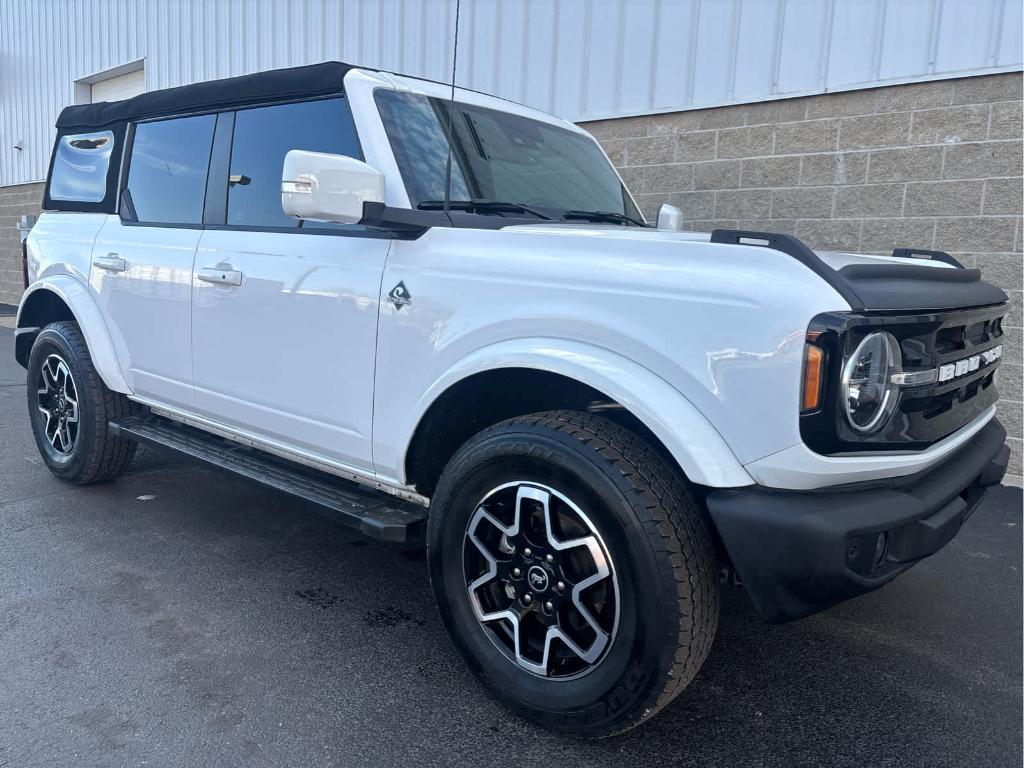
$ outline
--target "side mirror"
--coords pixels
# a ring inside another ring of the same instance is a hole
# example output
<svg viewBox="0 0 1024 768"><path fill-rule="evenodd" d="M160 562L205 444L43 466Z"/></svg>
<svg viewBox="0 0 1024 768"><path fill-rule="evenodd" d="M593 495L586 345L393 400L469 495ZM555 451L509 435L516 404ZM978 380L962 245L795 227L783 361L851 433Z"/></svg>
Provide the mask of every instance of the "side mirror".
<svg viewBox="0 0 1024 768"><path fill-rule="evenodd" d="M384 202L385 179L383 174L366 163L347 156L291 149L286 155L283 167L281 187L283 211L291 217L346 223L355 223L362 219L364 202Z"/></svg>
<svg viewBox="0 0 1024 768"><path fill-rule="evenodd" d="M666 203L661 206L657 215L657 229L661 231L667 231L678 232L683 230L684 219L682 211L677 207Z"/></svg>

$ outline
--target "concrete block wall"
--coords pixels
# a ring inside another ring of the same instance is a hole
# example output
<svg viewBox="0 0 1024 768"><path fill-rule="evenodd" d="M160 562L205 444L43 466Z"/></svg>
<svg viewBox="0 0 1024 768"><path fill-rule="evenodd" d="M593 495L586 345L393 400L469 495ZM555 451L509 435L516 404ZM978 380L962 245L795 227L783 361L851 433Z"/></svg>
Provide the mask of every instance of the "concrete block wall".
<svg viewBox="0 0 1024 768"><path fill-rule="evenodd" d="M885 254L894 247L909 246L948 251L1009 293L1011 300L1000 383L1000 417L1008 430L1013 457L1010 471L1020 484L1022 445L1022 74L1012 73L896 86L729 107L584 123L601 141L650 221L663 201L682 208L689 229L705 232L717 227L760 229L795 234L813 248Z"/></svg>
<svg viewBox="0 0 1024 768"><path fill-rule="evenodd" d="M15 227L22 214L38 215L41 203L43 184L27 184L8 187L0 187L0 304L17 304L20 298L23 286L22 253L19 234Z"/></svg>

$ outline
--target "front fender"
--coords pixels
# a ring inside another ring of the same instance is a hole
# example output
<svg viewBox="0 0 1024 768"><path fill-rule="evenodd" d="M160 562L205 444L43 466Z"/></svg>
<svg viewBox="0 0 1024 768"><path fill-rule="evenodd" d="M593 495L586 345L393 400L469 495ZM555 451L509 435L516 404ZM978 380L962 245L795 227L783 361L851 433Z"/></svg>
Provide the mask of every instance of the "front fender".
<svg viewBox="0 0 1024 768"><path fill-rule="evenodd" d="M34 322L25 317L25 308L31 304L32 297L40 291L48 291L56 295L69 308L85 339L94 366L106 386L113 391L128 394L133 394L122 373L112 340L102 313L89 291L81 282L66 274L46 276L32 284L23 295L19 305L16 334L34 336L41 328Z"/></svg>
<svg viewBox="0 0 1024 768"><path fill-rule="evenodd" d="M558 339L533 338L504 341L476 350L451 367L425 391L402 425L398 443L407 451L418 424L435 400L453 385L474 374L502 368L529 368L558 374L571 378L596 389L618 402L653 432L669 451L692 482L720 488L748 486L754 483L721 436L700 412L676 389L648 369L616 353L586 344ZM405 452L395 466L396 476L404 476Z"/></svg>

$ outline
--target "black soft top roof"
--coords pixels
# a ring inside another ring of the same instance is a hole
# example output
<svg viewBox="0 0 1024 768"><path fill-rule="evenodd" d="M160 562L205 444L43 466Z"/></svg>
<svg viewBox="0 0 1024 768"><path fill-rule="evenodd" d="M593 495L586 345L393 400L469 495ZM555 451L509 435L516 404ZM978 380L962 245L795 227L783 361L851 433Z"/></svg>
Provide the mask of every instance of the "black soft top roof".
<svg viewBox="0 0 1024 768"><path fill-rule="evenodd" d="M343 76L354 67L344 63L331 61L312 65L261 72L237 77L208 81L149 92L121 101L77 105L65 107L58 116L56 127L62 131L73 128L96 128L130 120L235 107L247 104L323 96L343 93Z"/></svg>

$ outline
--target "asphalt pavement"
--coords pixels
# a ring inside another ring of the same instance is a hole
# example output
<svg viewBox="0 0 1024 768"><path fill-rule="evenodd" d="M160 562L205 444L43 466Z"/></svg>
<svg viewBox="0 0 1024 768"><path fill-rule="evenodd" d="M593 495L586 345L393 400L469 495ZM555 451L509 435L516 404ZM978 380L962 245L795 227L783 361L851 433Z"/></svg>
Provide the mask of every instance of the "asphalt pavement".
<svg viewBox="0 0 1024 768"><path fill-rule="evenodd" d="M688 690L651 722L621 737L592 742L552 734L510 715L474 682L449 644L433 603L422 557L377 544L318 516L312 506L161 452L143 451L125 477L108 484L74 489L52 478L38 457L27 422L23 370L12 361L12 331L0 328L0 766L464 766L846 766L1020 766L1022 762L1022 501L1020 489L997 488L949 546L884 589L809 619L780 627L761 624L741 589L727 591L718 638L707 663Z"/></svg>

